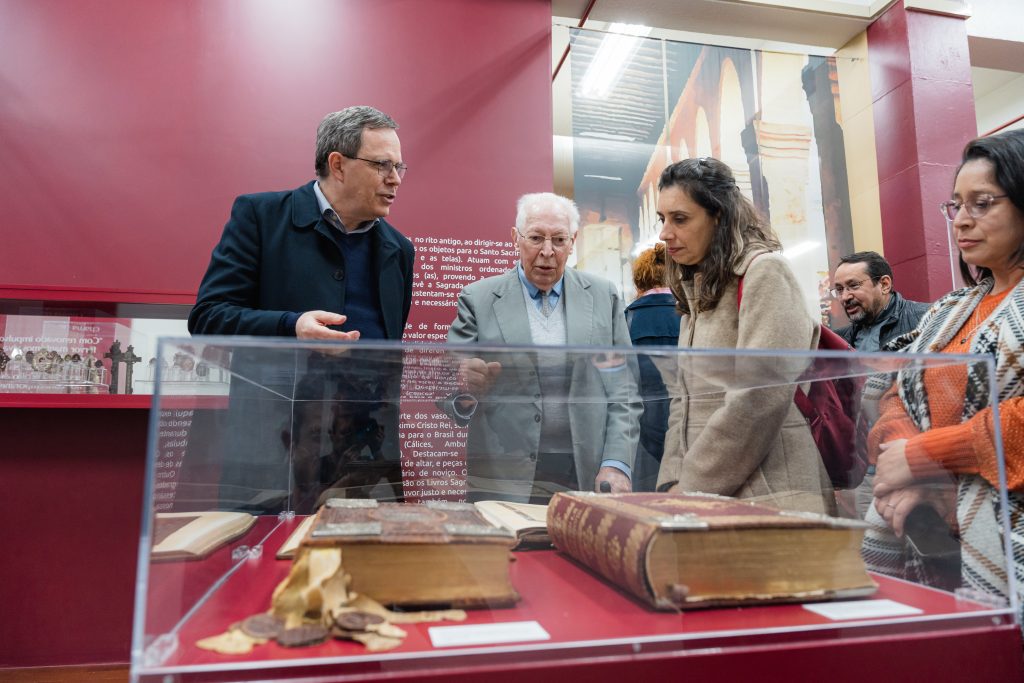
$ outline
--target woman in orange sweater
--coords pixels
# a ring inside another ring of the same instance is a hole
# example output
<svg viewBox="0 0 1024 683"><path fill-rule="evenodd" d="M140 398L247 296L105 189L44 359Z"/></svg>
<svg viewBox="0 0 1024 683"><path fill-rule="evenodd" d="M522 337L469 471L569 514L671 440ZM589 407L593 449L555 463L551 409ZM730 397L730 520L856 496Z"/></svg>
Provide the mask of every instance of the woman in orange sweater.
<svg viewBox="0 0 1024 683"><path fill-rule="evenodd" d="M987 366L979 363L931 368L921 372L902 371L879 404L881 416L868 438L869 452L877 457L873 508L867 519L876 527L867 534L863 551L870 567L897 569L900 551L885 527L902 537L909 513L925 503L952 519L954 509L962 547L961 578L966 586L1008 598L1007 563L1000 531L999 469ZM966 147L956 176L952 199L941 205L954 233L960 253L960 271L969 287L952 292L935 303L915 330L900 340L903 351L914 353L965 353L990 355L995 361L995 373L1004 450L1008 501L1015 530L1014 557L1024 558L1024 543L1017 547L1024 529L1024 284L1024 129L972 141ZM955 483L956 497L943 495L941 481ZM1024 578L1024 565L1013 563L1019 592ZM906 569L922 565L904 554Z"/></svg>

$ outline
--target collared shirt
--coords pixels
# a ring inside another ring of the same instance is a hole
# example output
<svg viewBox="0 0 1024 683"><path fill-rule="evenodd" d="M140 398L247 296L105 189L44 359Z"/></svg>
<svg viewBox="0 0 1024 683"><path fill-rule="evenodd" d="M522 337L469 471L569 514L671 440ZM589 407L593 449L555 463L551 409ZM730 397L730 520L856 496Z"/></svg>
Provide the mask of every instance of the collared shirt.
<svg viewBox="0 0 1024 683"><path fill-rule="evenodd" d="M533 301L539 312L542 309L542 291L527 279L521 261L517 265L517 271L526 296ZM552 309L557 307L562 293L563 287L564 275L552 287L549 291L549 301Z"/></svg>
<svg viewBox="0 0 1024 683"><path fill-rule="evenodd" d="M321 215L334 227L338 229L344 234L357 234L367 232L374 227L379 219L373 219L363 223L351 230L347 230L322 191L318 180L313 187L320 211Z"/></svg>
<svg viewBox="0 0 1024 683"><path fill-rule="evenodd" d="M521 261L517 265L517 271L526 297L533 300L538 310L542 310L542 291L526 278ZM563 289L564 275L552 287L549 291L549 301L552 308L558 306ZM621 461L608 459L601 462L601 467L612 467L619 470L628 477L632 476L630 467ZM616 369L626 368L623 365Z"/></svg>

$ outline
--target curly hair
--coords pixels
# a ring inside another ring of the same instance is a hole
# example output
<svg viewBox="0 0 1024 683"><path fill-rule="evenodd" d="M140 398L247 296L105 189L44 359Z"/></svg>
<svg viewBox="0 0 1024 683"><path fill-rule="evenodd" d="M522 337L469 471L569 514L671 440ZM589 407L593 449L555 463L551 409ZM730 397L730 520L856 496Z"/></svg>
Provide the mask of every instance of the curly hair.
<svg viewBox="0 0 1024 683"><path fill-rule="evenodd" d="M682 286L682 281L694 279L697 272L701 273L697 293L698 311L714 310L727 287L736 278L735 269L749 252L781 251L781 244L769 225L761 216L751 201L741 193L728 166L717 159L704 157L689 159L675 163L665 168L659 179L659 191L674 187L682 189L690 199L702 207L716 222L708 252L700 263L695 265L681 265L670 259L666 264L667 281L677 300L677 307L682 314L689 314L689 308Z"/></svg>
<svg viewBox="0 0 1024 683"><path fill-rule="evenodd" d="M632 265L633 281L638 294L658 287L665 286L666 249L664 243L659 242L652 247L645 250L638 255Z"/></svg>

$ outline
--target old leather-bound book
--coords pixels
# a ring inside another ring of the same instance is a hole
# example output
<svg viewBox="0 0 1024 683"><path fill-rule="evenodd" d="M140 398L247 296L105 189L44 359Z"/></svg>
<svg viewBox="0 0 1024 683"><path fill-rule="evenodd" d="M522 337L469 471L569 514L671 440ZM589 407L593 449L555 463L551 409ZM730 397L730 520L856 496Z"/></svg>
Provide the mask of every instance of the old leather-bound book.
<svg viewBox="0 0 1024 683"><path fill-rule="evenodd" d="M365 499L330 499L320 510L300 548L341 547L341 568L351 576L350 590L370 597L384 604L403 605L446 605L463 608L508 606L520 599L509 578L510 549L515 541L513 533L488 523L471 504L432 501L422 504L383 503Z"/></svg>
<svg viewBox="0 0 1024 683"><path fill-rule="evenodd" d="M659 609L671 610L724 605L811 601L864 596L873 593L877 587L867 574L860 552L865 523L800 512L789 512L716 495L643 493L605 494L571 492L555 494L548 507L548 530L557 548L613 583Z"/></svg>

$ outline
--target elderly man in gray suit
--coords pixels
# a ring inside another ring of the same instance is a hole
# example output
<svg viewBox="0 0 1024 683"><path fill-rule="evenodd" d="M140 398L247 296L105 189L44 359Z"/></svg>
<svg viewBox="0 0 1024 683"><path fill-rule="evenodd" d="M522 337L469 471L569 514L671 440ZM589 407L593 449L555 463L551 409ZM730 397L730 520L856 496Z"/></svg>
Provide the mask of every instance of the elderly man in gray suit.
<svg viewBox="0 0 1024 683"><path fill-rule="evenodd" d="M542 500L560 489L623 492L631 491L631 469L638 440L638 416L642 409L636 386L634 359L617 354L544 349L553 346L631 346L622 300L612 282L565 267L579 227L579 214L573 201L549 192L521 196L511 237L519 250L520 262L507 273L482 280L465 287L458 297L458 313L448 332L448 342L505 345L534 345L541 348L485 358L466 358L460 362L459 379L463 393L450 401L448 411L459 423L470 424L467 451L470 497L498 493L510 499Z"/></svg>

